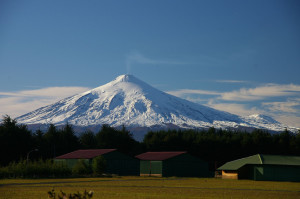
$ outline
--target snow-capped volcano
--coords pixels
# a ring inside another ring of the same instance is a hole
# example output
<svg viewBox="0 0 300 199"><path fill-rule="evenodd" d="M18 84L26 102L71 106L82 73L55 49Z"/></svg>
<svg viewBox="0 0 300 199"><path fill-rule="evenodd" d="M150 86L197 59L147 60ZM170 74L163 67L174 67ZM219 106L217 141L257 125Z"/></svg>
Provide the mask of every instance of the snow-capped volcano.
<svg viewBox="0 0 300 199"><path fill-rule="evenodd" d="M199 128L205 128L213 126L217 128L236 128L240 127L251 128L265 128L277 131L283 130L284 126L271 118L259 115L243 117L217 110L176 97L156 89L142 81L131 75L121 75L114 80L104 85L80 94L69 97L47 106L38 109L34 111L16 118L19 123L29 124L51 124L62 125L68 123L80 127L108 124L115 127L123 125L129 129L145 127L147 128L158 127Z"/></svg>

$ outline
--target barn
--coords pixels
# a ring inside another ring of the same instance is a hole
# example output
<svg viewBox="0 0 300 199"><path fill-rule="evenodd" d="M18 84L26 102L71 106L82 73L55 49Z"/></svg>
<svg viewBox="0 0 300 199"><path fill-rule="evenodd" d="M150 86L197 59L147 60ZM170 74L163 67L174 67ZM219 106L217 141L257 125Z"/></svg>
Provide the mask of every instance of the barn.
<svg viewBox="0 0 300 199"><path fill-rule="evenodd" d="M273 155L269 155L257 154L255 155L236 160L228 162L216 170L222 171L222 179L249 179L261 181L300 181L300 156L291 156Z"/></svg>
<svg viewBox="0 0 300 199"><path fill-rule="evenodd" d="M188 152L182 151L184 152L147 152L136 156L136 158L140 159L140 176L151 176L168 177L172 176L187 177L209 177L208 163L187 153Z"/></svg>
<svg viewBox="0 0 300 199"><path fill-rule="evenodd" d="M121 175L138 175L139 173L139 160L135 158L129 156L117 151L116 149L90 149L86 150L78 150L59 156L55 158L55 162L59 162L64 163L70 167L70 169L74 167L78 160L84 160L89 164L93 163L92 162L93 158L100 156L104 157L106 161L106 168L105 173Z"/></svg>

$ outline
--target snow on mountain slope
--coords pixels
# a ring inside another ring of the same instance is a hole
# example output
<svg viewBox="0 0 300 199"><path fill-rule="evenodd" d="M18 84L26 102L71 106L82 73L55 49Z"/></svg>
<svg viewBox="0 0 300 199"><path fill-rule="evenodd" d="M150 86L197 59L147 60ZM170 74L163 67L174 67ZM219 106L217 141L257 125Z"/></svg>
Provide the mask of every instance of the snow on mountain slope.
<svg viewBox="0 0 300 199"><path fill-rule="evenodd" d="M104 85L83 93L66 98L55 103L38 109L34 111L16 118L19 123L30 124L52 124L60 125L68 123L77 126L86 126L107 124L117 127L123 125L130 128L160 126L168 126L172 125L181 128L207 128L213 126L216 128L233 128L244 127L265 128L277 131L281 131L284 127L283 125L269 117L260 115L243 117L217 110L176 97L158 90L131 75L121 75L114 80Z"/></svg>

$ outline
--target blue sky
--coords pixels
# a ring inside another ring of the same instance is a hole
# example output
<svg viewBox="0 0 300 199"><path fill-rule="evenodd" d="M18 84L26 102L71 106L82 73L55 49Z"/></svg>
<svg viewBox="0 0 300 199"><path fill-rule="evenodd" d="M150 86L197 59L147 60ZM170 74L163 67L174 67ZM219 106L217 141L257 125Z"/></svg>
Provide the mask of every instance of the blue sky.
<svg viewBox="0 0 300 199"><path fill-rule="evenodd" d="M119 75L129 73L159 89L189 100L240 115L246 115L258 113L268 115L287 124L300 128L300 2L296 0L237 0L233 1L205 0L190 0L186 1L168 0L130 0L126 1L116 0L79 0L1 0L0 5L0 115L8 114L15 117L54 102L59 99L105 84Z"/></svg>

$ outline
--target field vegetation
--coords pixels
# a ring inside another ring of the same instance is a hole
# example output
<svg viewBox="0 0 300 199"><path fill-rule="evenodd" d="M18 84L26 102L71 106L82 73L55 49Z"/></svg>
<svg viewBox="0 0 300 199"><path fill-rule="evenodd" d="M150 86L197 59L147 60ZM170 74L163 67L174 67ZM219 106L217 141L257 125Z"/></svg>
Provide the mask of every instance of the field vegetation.
<svg viewBox="0 0 300 199"><path fill-rule="evenodd" d="M149 198L172 198L176 199L189 198L273 198L300 198L300 183L292 182L271 182L261 181L239 180L226 180L211 178L165 178L143 177L116 177L112 178L90 178L56 179L12 179L0 180L0 190L1 198L6 199L12 198L17 199L21 198L40 199L48 197L47 192L52 190L53 188L58 192L62 191L68 193L84 192L85 191L94 191L93 199L103 199L107 198L114 199L135 199L139 198L144 199Z"/></svg>

